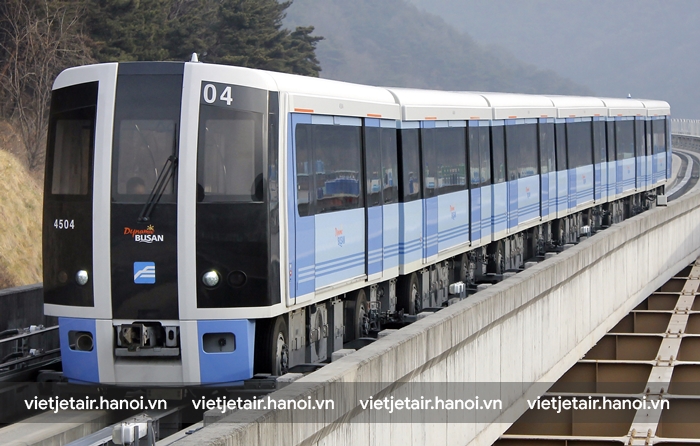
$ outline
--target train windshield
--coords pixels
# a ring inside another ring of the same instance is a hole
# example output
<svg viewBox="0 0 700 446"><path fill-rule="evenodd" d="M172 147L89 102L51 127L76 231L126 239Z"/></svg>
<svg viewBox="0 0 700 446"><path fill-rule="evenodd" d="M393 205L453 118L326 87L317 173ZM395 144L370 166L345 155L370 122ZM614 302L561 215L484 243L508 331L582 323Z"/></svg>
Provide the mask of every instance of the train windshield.
<svg viewBox="0 0 700 446"><path fill-rule="evenodd" d="M263 118L267 102L267 93L261 90L243 87L204 82L200 107L198 149L198 200L206 202L260 202L264 200L263 185ZM231 97L230 101L219 100L222 97Z"/></svg>
<svg viewBox="0 0 700 446"><path fill-rule="evenodd" d="M177 153L177 135L180 111L180 100L182 85L182 75L120 75L118 79L115 115L115 132L113 149L114 171L112 179L112 191L114 202L145 202L153 189L169 158ZM160 202L175 202L175 174L168 180Z"/></svg>
<svg viewBox="0 0 700 446"><path fill-rule="evenodd" d="M52 167L48 178L51 194L56 195L86 196L89 191L91 180L91 164L94 136L98 83L93 82L59 89L53 92L51 113L49 129L49 141L47 155L47 165Z"/></svg>

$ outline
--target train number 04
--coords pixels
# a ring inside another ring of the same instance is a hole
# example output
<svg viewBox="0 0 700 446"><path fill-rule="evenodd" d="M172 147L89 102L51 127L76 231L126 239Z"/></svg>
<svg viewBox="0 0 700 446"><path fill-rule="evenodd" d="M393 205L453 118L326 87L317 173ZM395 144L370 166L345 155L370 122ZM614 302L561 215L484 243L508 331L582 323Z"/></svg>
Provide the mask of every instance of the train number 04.
<svg viewBox="0 0 700 446"><path fill-rule="evenodd" d="M213 104L217 99L217 89L216 85L210 83L205 85L203 89L203 97L204 101L208 104ZM230 106L233 101L232 92L231 86L225 86L218 99L223 102L225 102L227 106Z"/></svg>
<svg viewBox="0 0 700 446"><path fill-rule="evenodd" d="M74 229L75 223L74 225L74 220L60 219L56 219L53 224L54 228L59 229Z"/></svg>

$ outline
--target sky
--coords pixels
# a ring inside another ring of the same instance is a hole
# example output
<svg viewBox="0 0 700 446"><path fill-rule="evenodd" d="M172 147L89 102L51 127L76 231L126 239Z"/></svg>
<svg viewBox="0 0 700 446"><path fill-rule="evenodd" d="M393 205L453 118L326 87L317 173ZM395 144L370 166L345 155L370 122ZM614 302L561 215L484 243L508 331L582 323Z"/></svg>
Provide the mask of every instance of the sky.
<svg viewBox="0 0 700 446"><path fill-rule="evenodd" d="M488 0L407 0L419 8L439 16L461 32L467 33L479 43L498 46L510 52L519 59L543 69L549 69L591 89L596 96L645 98L664 100L670 103L673 118L700 119L700 1L694 0Z"/></svg>

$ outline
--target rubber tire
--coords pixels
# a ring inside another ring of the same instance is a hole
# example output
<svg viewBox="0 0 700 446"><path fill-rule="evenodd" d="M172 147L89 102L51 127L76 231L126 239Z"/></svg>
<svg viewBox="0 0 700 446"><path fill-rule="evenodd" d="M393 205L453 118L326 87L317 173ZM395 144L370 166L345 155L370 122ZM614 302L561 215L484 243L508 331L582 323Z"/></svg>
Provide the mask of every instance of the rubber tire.
<svg viewBox="0 0 700 446"><path fill-rule="evenodd" d="M421 302L417 302L418 299L422 299L420 295L420 287L416 273L409 274L411 275L401 276L398 283L397 296L397 310L403 310L404 314L415 315L417 310L419 313L421 309Z"/></svg>
<svg viewBox="0 0 700 446"><path fill-rule="evenodd" d="M260 354L256 355L255 360L255 373L270 373L277 376L287 373L289 366L289 357L288 348L289 342L287 325L283 317L281 316L268 320L260 324L259 330L256 330L256 342L259 347ZM281 335L287 348L287 364L283 366L278 355L278 338Z"/></svg>
<svg viewBox="0 0 700 446"><path fill-rule="evenodd" d="M350 297L345 302L345 325L344 342L346 343L359 338L370 335L362 330L362 318L369 315L369 305L366 293L363 288L352 293Z"/></svg>

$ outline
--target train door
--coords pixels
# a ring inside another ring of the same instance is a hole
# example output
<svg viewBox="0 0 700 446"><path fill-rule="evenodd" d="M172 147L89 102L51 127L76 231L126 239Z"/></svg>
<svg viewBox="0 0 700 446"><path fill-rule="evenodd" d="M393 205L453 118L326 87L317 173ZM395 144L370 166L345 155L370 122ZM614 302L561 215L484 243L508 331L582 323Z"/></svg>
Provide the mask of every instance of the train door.
<svg viewBox="0 0 700 446"><path fill-rule="evenodd" d="M383 198L383 174L380 120L365 118L364 145L365 198L366 215L367 241L365 257L367 280L372 280L381 278L383 270L383 214L382 210Z"/></svg>
<svg viewBox="0 0 700 446"><path fill-rule="evenodd" d="M396 275L398 270L399 236L398 217L399 213L398 202L398 166L396 125L395 121L366 118L364 130L364 158L367 246L365 251L367 281L374 280Z"/></svg>
<svg viewBox="0 0 700 446"><path fill-rule="evenodd" d="M550 118L541 118L539 125L539 136L540 174L540 191L541 215L543 219L548 219L551 213L555 212L555 207L554 202L556 198L556 192L555 183L556 179L554 162L555 158L554 120Z"/></svg>
<svg viewBox="0 0 700 446"><path fill-rule="evenodd" d="M434 134L427 132L422 132L422 148L421 152L422 170L423 192L423 216L424 218L422 239L423 263L428 264L434 262L437 257L438 249L438 209L437 186L437 161ZM422 129L435 129L435 121L425 121L421 123Z"/></svg>
<svg viewBox="0 0 700 446"><path fill-rule="evenodd" d="M296 304L296 298L302 296L311 296L315 288L315 240L313 216L313 169L311 168L312 158L309 128L311 124L311 115L305 114L292 114L289 129L291 150L289 156L289 172L294 173L289 176L289 190L297 192L289 207L290 243L290 259L289 272L291 281L288 305ZM303 297L302 302L309 299Z"/></svg>
<svg viewBox="0 0 700 446"><path fill-rule="evenodd" d="M300 115L292 118L295 153L295 167L297 199L297 212L295 224L296 304L311 299L315 290L365 276L365 215L362 182L362 120L357 118L315 115Z"/></svg>

